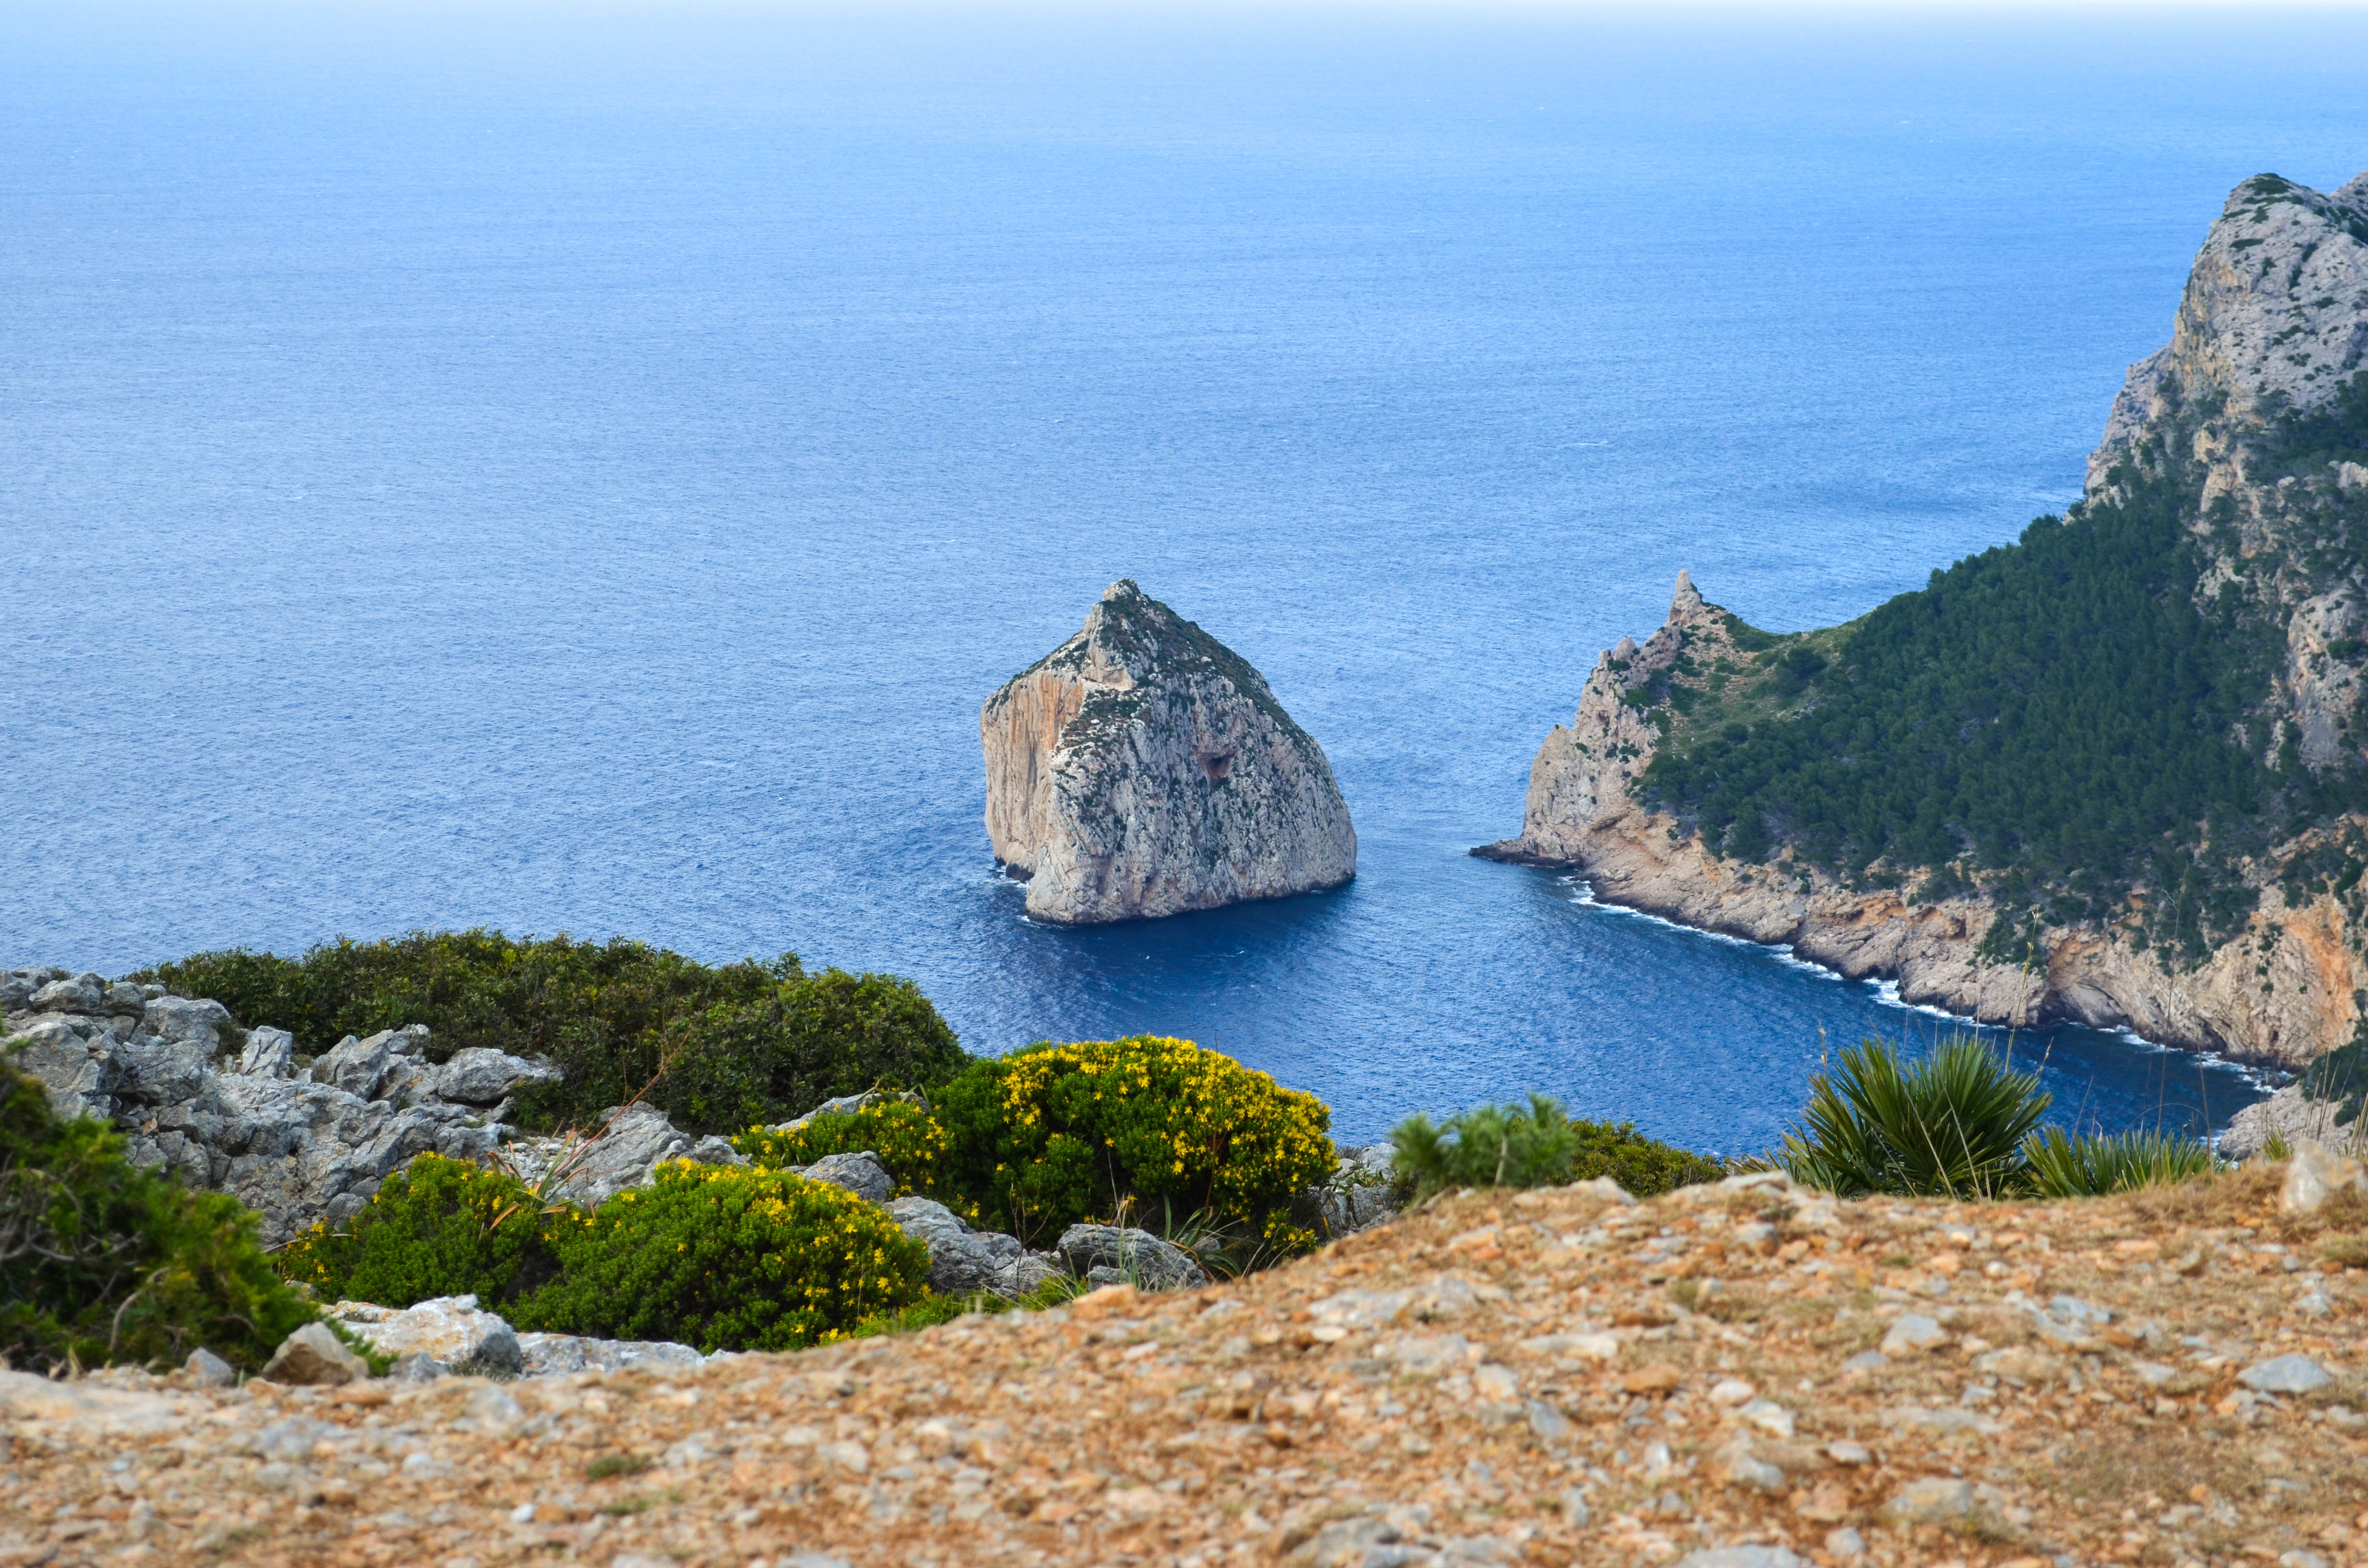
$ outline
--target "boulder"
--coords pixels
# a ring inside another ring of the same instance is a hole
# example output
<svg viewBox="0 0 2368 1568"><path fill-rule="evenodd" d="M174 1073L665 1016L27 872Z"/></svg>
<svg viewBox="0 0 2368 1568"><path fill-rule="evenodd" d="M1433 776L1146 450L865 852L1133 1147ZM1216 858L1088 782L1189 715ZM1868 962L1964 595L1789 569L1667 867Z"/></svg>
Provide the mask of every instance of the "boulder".
<svg viewBox="0 0 2368 1568"><path fill-rule="evenodd" d="M244 1075L285 1079L293 1076L294 1037L288 1030L266 1026L255 1028L249 1032L233 1072Z"/></svg>
<svg viewBox="0 0 2368 1568"><path fill-rule="evenodd" d="M872 1151L828 1154L807 1165L783 1167L788 1171L815 1181L835 1185L872 1204L887 1204L895 1186L894 1181Z"/></svg>
<svg viewBox="0 0 2368 1568"><path fill-rule="evenodd" d="M1316 1214L1325 1232L1335 1237L1367 1229L1399 1211L1405 1201L1397 1188L1392 1165L1394 1148L1386 1142L1362 1147L1343 1146L1334 1176L1313 1191Z"/></svg>
<svg viewBox="0 0 2368 1568"><path fill-rule="evenodd" d="M1060 1238L1056 1250L1073 1273L1096 1286L1128 1282L1145 1291L1202 1288L1212 1281L1190 1254L1143 1230L1089 1223L1070 1226Z"/></svg>
<svg viewBox="0 0 2368 1568"><path fill-rule="evenodd" d="M325 1313L381 1352L399 1358L422 1355L433 1360L438 1372L514 1378L522 1370L522 1353L518 1336L507 1320L478 1308L474 1295L430 1299L400 1311L369 1303L340 1301ZM426 1369L417 1369L407 1374L418 1378Z"/></svg>
<svg viewBox="0 0 2368 1568"><path fill-rule="evenodd" d="M235 1028L230 1013L220 1001L161 995L145 1002L142 1017L147 1033L168 1042L199 1046L209 1061L221 1050L225 1033Z"/></svg>
<svg viewBox="0 0 2368 1568"><path fill-rule="evenodd" d="M191 1354L182 1368L182 1380L189 1386L199 1388L220 1388L233 1386L238 1381L235 1368L212 1352L201 1347Z"/></svg>
<svg viewBox="0 0 2368 1568"><path fill-rule="evenodd" d="M705 1358L694 1347L671 1342L622 1342L558 1335L532 1333L518 1336L523 1376L562 1375L584 1371L619 1371L635 1368L690 1369L702 1365Z"/></svg>
<svg viewBox="0 0 2368 1568"><path fill-rule="evenodd" d="M368 1379L369 1364L340 1341L329 1328L317 1322L303 1324L283 1341L260 1374L264 1380L282 1384L302 1386L336 1386Z"/></svg>
<svg viewBox="0 0 2368 1568"><path fill-rule="evenodd" d="M30 1009L37 1012L85 1015L99 1014L105 1010L106 982L95 972L51 981L31 994Z"/></svg>
<svg viewBox="0 0 2368 1568"><path fill-rule="evenodd" d="M511 1158L524 1176L533 1182L562 1164L565 1167L552 1189L554 1195L590 1209L625 1189L650 1185L658 1164L683 1158L704 1164L746 1165L746 1160L722 1137L696 1137L675 1128L663 1111L643 1102L637 1102L604 1112L599 1132L584 1141L552 1138L522 1140L511 1145Z"/></svg>
<svg viewBox="0 0 2368 1568"><path fill-rule="evenodd" d="M392 1096L403 1087L427 1077L432 1070L426 1059L431 1032L424 1026L411 1026L404 1028L381 1031L364 1040L348 1035L316 1061L312 1069L313 1081L329 1085L365 1100Z"/></svg>
<svg viewBox="0 0 2368 1568"><path fill-rule="evenodd" d="M930 1254L929 1287L942 1295L968 1295L985 1292L1013 1299L1030 1293L1047 1279L1064 1274L1056 1260L1029 1252L1016 1237L998 1233L979 1233L939 1202L912 1196L886 1205L906 1235L924 1243Z"/></svg>
<svg viewBox="0 0 2368 1568"><path fill-rule="evenodd" d="M921 1096L914 1092L874 1089L849 1096L828 1099L796 1119L765 1129L777 1133L792 1131L803 1128L817 1117L827 1114L849 1114L875 1104L896 1103L922 1106L926 1103Z"/></svg>
<svg viewBox="0 0 2368 1568"><path fill-rule="evenodd" d="M2281 1190L2280 1211L2290 1216L2315 1213L2338 1191L2346 1187L2368 1191L2368 1178L2359 1159L2335 1155L2317 1141L2305 1138L2295 1142Z"/></svg>
<svg viewBox="0 0 2368 1568"><path fill-rule="evenodd" d="M1029 881L1025 909L1030 918L1065 926L1156 916L1343 886L1355 876L1357 842L1349 813L1321 746L1288 716L1257 670L1201 629L1123 579L1107 589L1077 634L1001 687L983 706L980 722L986 772L986 823L994 855L1010 875Z"/></svg>
<svg viewBox="0 0 2368 1568"><path fill-rule="evenodd" d="M560 1069L544 1060L526 1061L489 1048L466 1048L453 1053L436 1074L436 1094L448 1102L484 1107L497 1105L525 1086L561 1081Z"/></svg>

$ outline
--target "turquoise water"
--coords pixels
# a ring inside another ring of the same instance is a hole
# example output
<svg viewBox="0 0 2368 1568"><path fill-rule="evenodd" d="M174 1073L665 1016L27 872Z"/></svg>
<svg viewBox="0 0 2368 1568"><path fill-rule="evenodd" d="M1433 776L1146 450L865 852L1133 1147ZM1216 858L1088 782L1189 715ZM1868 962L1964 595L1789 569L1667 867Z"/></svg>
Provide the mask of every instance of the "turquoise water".
<svg viewBox="0 0 2368 1568"><path fill-rule="evenodd" d="M2326 188L2368 165L2357 74L2368 18L2326 13L1718 17L1653 22L1544 12L1066 13L219 8L0 10L0 959L120 970L198 949L465 925L648 937L707 959L773 953L916 976L973 1049L1144 1029L1196 1037L1324 1096L1342 1134L1531 1087L1705 1149L1759 1147L1784 1123L1827 1043L1944 1027L1778 955L1591 906L1567 880L1464 856L1517 828L1529 759L1602 645L1657 625L1678 568L1754 623L1785 630L1846 619L2070 499L2123 367L2164 340L2192 253L2231 184L2264 168ZM987 856L975 710L1127 574L1248 656L1331 755L1361 834L1360 878L1343 892L1116 929L1035 928ZM2113 1125L2226 1112L2257 1093L2237 1074L2116 1037L2070 1030L2021 1040L2071 1117Z"/></svg>

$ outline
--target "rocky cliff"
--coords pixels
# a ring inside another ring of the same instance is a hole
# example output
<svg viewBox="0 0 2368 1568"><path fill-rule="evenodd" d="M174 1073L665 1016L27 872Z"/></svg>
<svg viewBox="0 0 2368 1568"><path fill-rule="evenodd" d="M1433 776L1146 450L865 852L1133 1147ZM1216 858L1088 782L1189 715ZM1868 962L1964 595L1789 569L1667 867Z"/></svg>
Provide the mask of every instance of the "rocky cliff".
<svg viewBox="0 0 2368 1568"><path fill-rule="evenodd" d="M110 1120L125 1136L135 1162L169 1170L189 1186L230 1191L260 1214L267 1242L280 1244L317 1221L343 1221L359 1210L384 1179L422 1151L482 1160L500 1144L516 1089L558 1077L552 1066L483 1049L460 1050L440 1064L429 1062L424 1026L347 1039L305 1067L297 1065L290 1034L270 1027L241 1031L221 1002L169 996L163 989L35 966L0 976L0 1040L10 1042L17 1064L43 1083L60 1114Z"/></svg>
<svg viewBox="0 0 2368 1568"><path fill-rule="evenodd" d="M1077 634L1008 683L983 705L981 729L987 778L986 822L995 857L1011 875L1028 881L1029 916L1055 924L1087 924L1162 915L1341 886L1354 877L1357 844L1349 812L1321 746L1288 716L1256 670L1198 627L1123 579L1108 589Z"/></svg>
<svg viewBox="0 0 2368 1568"><path fill-rule="evenodd" d="M2123 828L2122 865L2034 872L2017 865L2014 846L1951 819L1875 853L1809 853L1796 824L1754 809L1756 779L1731 785L1752 821L1709 827L1721 744L1737 780L1766 759L1744 748L1798 725L1850 685L1878 678L1855 657L1861 623L1780 638L1702 600L1681 572L1667 622L1641 646L1625 639L1594 665L1571 725L1554 728L1534 760L1520 835L1474 853L1579 870L1600 900L1792 949L1853 978L1894 977L1903 998L2001 1024L2072 1020L2262 1062L2298 1066L2352 1039L2368 1006L2368 899L2363 899L2363 736L2354 733L2368 579L2368 469L2347 456L2368 391L2368 182L2366 174L2328 196L2266 175L2237 187L2201 250L2168 347L2132 369L2090 466L2086 496L2059 525L2069 530L2138 494L2177 514L2166 550L2177 553L2203 638L2252 653L2216 667L2237 715L2194 744L2227 747L2246 774L2232 789L2254 813ZM2183 905L2207 880L2217 924ZM1694 759L1681 789L1660 757ZM1902 846L1948 842L1942 856ZM1970 743L1938 734L1930 751ZM2175 887L2163 868L2192 868Z"/></svg>

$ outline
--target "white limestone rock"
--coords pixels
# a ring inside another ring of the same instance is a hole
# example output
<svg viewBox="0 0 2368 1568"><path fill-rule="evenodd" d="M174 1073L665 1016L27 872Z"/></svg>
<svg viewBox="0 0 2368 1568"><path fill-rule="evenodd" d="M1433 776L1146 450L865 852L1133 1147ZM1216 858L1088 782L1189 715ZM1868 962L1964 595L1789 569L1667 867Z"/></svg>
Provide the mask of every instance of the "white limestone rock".
<svg viewBox="0 0 2368 1568"><path fill-rule="evenodd" d="M191 1187L227 1190L261 1214L265 1241L281 1244L315 1221L339 1222L357 1213L383 1180L422 1151L473 1161L490 1154L504 1138L508 1105L446 1097L446 1087L476 1096L551 1078L553 1068L494 1052L463 1051L440 1068L428 1060L429 1031L422 1025L343 1041L302 1076L293 1071L293 1040L286 1031L263 1026L243 1033L219 1001L166 996L161 990L44 968L26 968L0 978L0 1036L17 1041L15 1062L42 1082L58 1114L107 1119L123 1133L134 1162L170 1170Z"/></svg>
<svg viewBox="0 0 2368 1568"><path fill-rule="evenodd" d="M2179 308L2169 345L2131 368L2089 467L2088 490L2099 494L2115 462L2180 399L2192 403L2215 394L2226 399L2226 418L2250 421L2281 405L2297 411L2317 407L2368 357L2368 173L2325 195L2269 174L2249 178L2233 189L2200 251Z"/></svg>
<svg viewBox="0 0 2368 1568"><path fill-rule="evenodd" d="M1156 916L1343 886L1355 876L1357 842L1349 813L1321 746L1287 715L1258 672L1206 632L1122 579L1091 609L1080 632L995 693L982 708L981 729L987 777L986 823L995 856L1010 875L1029 881L1026 909L1030 918L1065 926Z"/></svg>
<svg viewBox="0 0 2368 1568"><path fill-rule="evenodd" d="M474 1295L430 1299L399 1310L365 1302L339 1301L324 1314L350 1330L380 1353L394 1357L426 1356L434 1361L438 1373L511 1378L521 1374L523 1360L519 1338L506 1319L479 1308Z"/></svg>

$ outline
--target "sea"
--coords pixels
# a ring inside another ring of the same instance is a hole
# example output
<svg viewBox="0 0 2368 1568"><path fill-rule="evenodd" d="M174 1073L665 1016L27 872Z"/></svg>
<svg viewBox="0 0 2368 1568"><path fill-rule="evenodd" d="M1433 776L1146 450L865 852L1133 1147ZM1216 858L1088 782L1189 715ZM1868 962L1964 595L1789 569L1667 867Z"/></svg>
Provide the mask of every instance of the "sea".
<svg viewBox="0 0 2368 1568"><path fill-rule="evenodd" d="M1582 880L1466 855L1519 829L1530 759L1603 646L1659 624L1678 570L1752 624L1784 631L1848 619L2071 501L2125 367L2166 340L2192 256L2232 185L2264 169L2326 189L2368 167L2368 13L2335 9L1571 9L1543 6L709 6L494 4L0 6L0 956L117 973L194 951L482 926L911 976L974 1051L1142 1032L1190 1037L1322 1096L1342 1141L1529 1090L1697 1149L1744 1154L1780 1138L1831 1052L1872 1036L1921 1049L1964 1026L1772 950L1598 904ZM1094 930L1036 926L988 855L977 709L1001 682L1062 641L1124 575L1249 658L1330 756L1360 835L1360 876L1338 892ZM2045 1079L2055 1119L2086 1127L2217 1126L2267 1085L2222 1062L2070 1028L1991 1038Z"/></svg>

